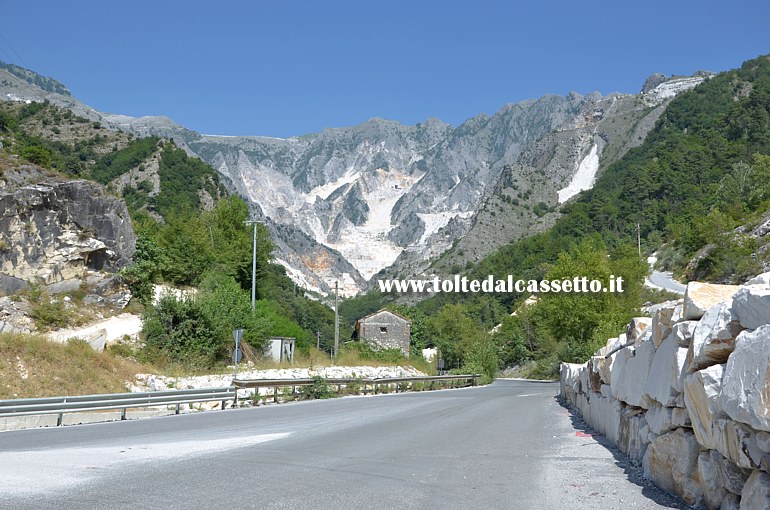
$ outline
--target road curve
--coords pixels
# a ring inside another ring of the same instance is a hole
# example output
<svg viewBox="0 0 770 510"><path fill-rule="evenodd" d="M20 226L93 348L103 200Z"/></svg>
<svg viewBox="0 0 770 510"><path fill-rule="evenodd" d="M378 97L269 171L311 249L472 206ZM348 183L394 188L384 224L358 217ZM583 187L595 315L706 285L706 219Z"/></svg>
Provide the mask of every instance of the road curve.
<svg viewBox="0 0 770 510"><path fill-rule="evenodd" d="M670 272L651 271L650 275L647 278L647 284L654 288L661 288L684 296L687 286L675 280Z"/></svg>
<svg viewBox="0 0 770 510"><path fill-rule="evenodd" d="M556 401L557 383L499 380L487 387L338 399L112 423L0 433L0 508L123 508L194 509L198 508L335 509L557 509L561 510L683 508L678 501L642 481L638 468L631 467L618 452L602 445L603 437L590 435L576 418Z"/></svg>

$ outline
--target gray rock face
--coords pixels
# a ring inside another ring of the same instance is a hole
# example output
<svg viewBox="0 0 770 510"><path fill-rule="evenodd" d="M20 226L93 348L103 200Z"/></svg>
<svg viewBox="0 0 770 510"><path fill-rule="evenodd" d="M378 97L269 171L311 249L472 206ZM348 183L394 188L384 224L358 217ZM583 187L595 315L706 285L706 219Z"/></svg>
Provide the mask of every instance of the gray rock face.
<svg viewBox="0 0 770 510"><path fill-rule="evenodd" d="M654 88L668 80L665 74L659 73L655 73L647 78L641 90L641 93L647 93L654 89Z"/></svg>
<svg viewBox="0 0 770 510"><path fill-rule="evenodd" d="M221 137L202 135L184 139L187 149L213 165L236 192L247 197L275 222L295 227L320 244L341 254L365 280L394 263L402 252L408 250L421 259L431 254L440 231L453 221L470 217L478 207L487 187L496 181L504 165L513 162L523 149L552 130L573 119L589 99L576 94L564 97L550 96L506 106L492 116L477 115L456 128L432 118L411 127L383 119L373 119L357 126L331 129L301 137L282 139L262 137ZM297 272L307 272L307 267L296 267ZM280 253L279 258L288 259L288 254Z"/></svg>
<svg viewBox="0 0 770 510"><path fill-rule="evenodd" d="M662 105L651 109L641 103L635 95L614 94L603 97L592 94L587 96L578 113L553 131L527 147L513 163L504 167L496 182L486 188L486 193L470 220L468 231L441 257L446 267L456 264L462 266L468 261L478 260L505 244L523 237L549 228L557 218L560 204L582 189L590 188L594 179L579 178L584 172L598 177L608 165L620 158L631 148L641 143L664 109Z"/></svg>
<svg viewBox="0 0 770 510"><path fill-rule="evenodd" d="M686 374L686 363L688 348L679 346L677 335L671 333L655 351L653 359L649 369L649 374L645 387L645 394L649 399L654 400L667 407L684 407L683 385Z"/></svg>
<svg viewBox="0 0 770 510"><path fill-rule="evenodd" d="M0 252L0 291L13 292L30 282L37 281L52 285L82 277L86 270L115 271L128 264L135 247L135 239L125 202L105 194L101 185L87 181L67 181L43 183L19 188L13 191L0 193L0 242L3 248Z"/></svg>

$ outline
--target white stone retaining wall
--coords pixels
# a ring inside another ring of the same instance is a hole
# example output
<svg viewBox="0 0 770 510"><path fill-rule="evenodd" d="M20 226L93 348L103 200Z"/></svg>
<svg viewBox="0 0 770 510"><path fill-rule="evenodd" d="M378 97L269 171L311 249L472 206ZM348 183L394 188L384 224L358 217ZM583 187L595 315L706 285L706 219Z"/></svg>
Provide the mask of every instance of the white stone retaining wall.
<svg viewBox="0 0 770 510"><path fill-rule="evenodd" d="M683 300L665 303L651 318L636 318L628 325L626 333L611 339L586 364L561 364L561 396L578 410L586 423L618 446L621 451L643 467L645 476L660 487L676 494L690 505L711 510L743 509L770 510L770 273L765 273L740 286L715 285L690 282ZM630 342L634 344L604 358L612 349Z"/></svg>

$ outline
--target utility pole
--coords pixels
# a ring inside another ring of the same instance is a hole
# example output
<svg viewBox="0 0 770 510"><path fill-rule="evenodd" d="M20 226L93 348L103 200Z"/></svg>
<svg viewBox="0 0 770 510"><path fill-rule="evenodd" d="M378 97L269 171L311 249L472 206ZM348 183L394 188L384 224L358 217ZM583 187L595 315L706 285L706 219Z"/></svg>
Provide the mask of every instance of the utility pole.
<svg viewBox="0 0 770 510"><path fill-rule="evenodd" d="M255 310L256 292L256 277L257 243L257 225L263 223L263 222L256 220L247 220L242 223L249 225L253 225L253 249L252 272L252 281L251 298L252 312L256 311Z"/></svg>
<svg viewBox="0 0 770 510"><path fill-rule="evenodd" d="M317 330L316 334L317 338L317 350L320 350L320 330Z"/></svg>
<svg viewBox="0 0 770 510"><path fill-rule="evenodd" d="M339 344L339 323L338 300L338 281L335 281L335 328L334 351L334 357L336 358L338 354Z"/></svg>
<svg viewBox="0 0 770 510"><path fill-rule="evenodd" d="M638 252L641 259L641 250L640 231L640 223L638 223L636 224L637 236Z"/></svg>

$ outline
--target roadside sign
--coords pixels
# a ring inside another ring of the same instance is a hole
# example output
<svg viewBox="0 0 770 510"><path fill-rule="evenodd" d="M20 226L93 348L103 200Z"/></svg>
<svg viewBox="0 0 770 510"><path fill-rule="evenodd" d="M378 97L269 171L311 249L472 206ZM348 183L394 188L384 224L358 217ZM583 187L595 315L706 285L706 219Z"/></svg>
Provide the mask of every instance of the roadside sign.
<svg viewBox="0 0 770 510"><path fill-rule="evenodd" d="M243 356L243 352L240 347L240 343L244 332L244 328L238 328L233 330L233 337L235 342L235 346L232 357L234 368L234 378L237 379L238 364L241 360Z"/></svg>

